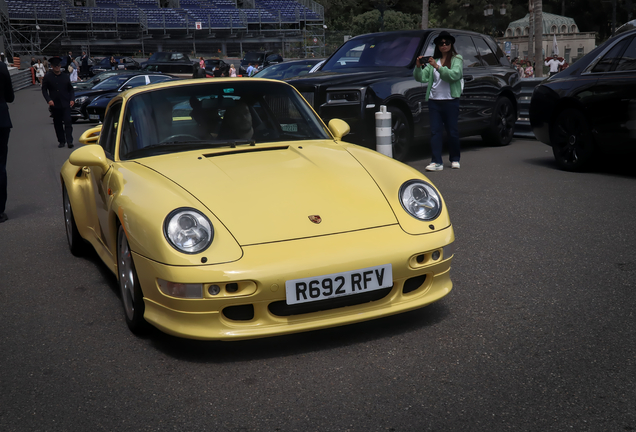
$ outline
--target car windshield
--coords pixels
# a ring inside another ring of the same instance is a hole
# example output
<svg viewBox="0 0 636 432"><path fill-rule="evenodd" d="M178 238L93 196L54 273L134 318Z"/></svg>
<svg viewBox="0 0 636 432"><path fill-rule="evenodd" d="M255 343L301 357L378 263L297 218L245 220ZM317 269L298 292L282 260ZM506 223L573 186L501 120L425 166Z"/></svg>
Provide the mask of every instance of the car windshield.
<svg viewBox="0 0 636 432"><path fill-rule="evenodd" d="M128 80L132 76L125 74L121 75L118 75L107 78L102 81L93 87L94 90L113 90L118 88Z"/></svg>
<svg viewBox="0 0 636 432"><path fill-rule="evenodd" d="M282 83L263 82L245 80L179 86L139 94L132 97L128 102L124 120L119 153L121 159L129 159L190 150L220 147L234 147L238 145L255 145L259 143L329 139L330 135L321 121L292 87Z"/></svg>
<svg viewBox="0 0 636 432"><path fill-rule="evenodd" d="M264 55L263 53L247 53L244 58L243 60L247 62L262 62Z"/></svg>
<svg viewBox="0 0 636 432"><path fill-rule="evenodd" d="M283 63L276 64L262 70L255 75L260 78L277 79L284 79L308 74L309 72L320 60L306 60L308 61Z"/></svg>
<svg viewBox="0 0 636 432"><path fill-rule="evenodd" d="M347 68L394 67L404 67L409 65L414 58L422 36L398 34L390 35L384 34L380 36L370 34L347 41L322 67L321 72L330 71L335 71Z"/></svg>

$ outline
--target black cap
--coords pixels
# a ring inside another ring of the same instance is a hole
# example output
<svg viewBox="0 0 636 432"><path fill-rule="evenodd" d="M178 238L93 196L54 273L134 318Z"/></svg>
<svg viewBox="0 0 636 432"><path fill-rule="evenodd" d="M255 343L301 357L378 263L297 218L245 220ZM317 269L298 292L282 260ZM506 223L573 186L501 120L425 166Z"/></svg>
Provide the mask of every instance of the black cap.
<svg viewBox="0 0 636 432"><path fill-rule="evenodd" d="M450 41L454 46L455 42L455 39L451 34L444 30L436 37L433 41L435 45L438 45L441 40L445 40Z"/></svg>
<svg viewBox="0 0 636 432"><path fill-rule="evenodd" d="M49 59L49 64L50 62L51 66L60 66L61 62L62 61L60 57L53 57Z"/></svg>

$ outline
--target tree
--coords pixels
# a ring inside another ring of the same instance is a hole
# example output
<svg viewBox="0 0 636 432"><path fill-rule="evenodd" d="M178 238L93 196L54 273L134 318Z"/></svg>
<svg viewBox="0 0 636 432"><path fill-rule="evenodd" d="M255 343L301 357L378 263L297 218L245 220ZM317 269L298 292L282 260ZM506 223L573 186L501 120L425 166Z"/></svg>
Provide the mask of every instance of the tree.
<svg viewBox="0 0 636 432"><path fill-rule="evenodd" d="M417 29L419 25L419 15L411 14L405 14L401 12L396 12L388 9L384 14L384 31L402 30L409 29ZM380 11L374 10L354 17L352 21L352 27L351 29L353 34L360 34L376 32L380 31L381 19Z"/></svg>
<svg viewBox="0 0 636 432"><path fill-rule="evenodd" d="M429 19L429 0L422 0L422 15L421 28L424 29L428 29Z"/></svg>
<svg viewBox="0 0 636 432"><path fill-rule="evenodd" d="M544 61L542 51L543 39L542 41L543 31L542 6L542 0L533 0L534 4L534 16L535 52L534 60L535 64L534 72L536 77L543 77L543 67Z"/></svg>

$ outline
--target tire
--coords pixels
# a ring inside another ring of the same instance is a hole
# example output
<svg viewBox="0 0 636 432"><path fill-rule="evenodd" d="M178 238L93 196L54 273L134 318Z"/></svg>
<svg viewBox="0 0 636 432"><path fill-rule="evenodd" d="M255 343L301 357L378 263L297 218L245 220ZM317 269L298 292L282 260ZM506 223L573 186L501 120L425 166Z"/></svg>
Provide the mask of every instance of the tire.
<svg viewBox="0 0 636 432"><path fill-rule="evenodd" d="M568 108L559 113L550 128L550 138L554 156L558 166L562 169L568 171L583 171L587 169L593 159L595 151L594 144L591 134L589 123L584 115L580 110L572 108Z"/></svg>
<svg viewBox="0 0 636 432"><path fill-rule="evenodd" d="M63 201L64 219L68 244L71 252L75 256L83 256L87 253L88 246L87 242L81 236L79 232L75 221L71 204L65 184L63 187Z"/></svg>
<svg viewBox="0 0 636 432"><path fill-rule="evenodd" d="M126 234L121 224L118 228L117 241L117 262L118 280L125 319L128 326L131 331L136 334L140 334L144 333L148 330L149 326L143 317L145 309L142 293L133 260L132 254L128 243Z"/></svg>
<svg viewBox="0 0 636 432"><path fill-rule="evenodd" d="M513 103L506 97L500 97L497 101L493 110L493 114L491 120L491 124L489 128L481 137L489 144L493 146L503 146L507 145L511 142L514 132L514 126L517 118Z"/></svg>
<svg viewBox="0 0 636 432"><path fill-rule="evenodd" d="M413 137L411 127L407 117L402 110L394 106L390 106L386 109L391 113L391 124L392 148L393 158L402 162L406 161L412 149L412 145Z"/></svg>

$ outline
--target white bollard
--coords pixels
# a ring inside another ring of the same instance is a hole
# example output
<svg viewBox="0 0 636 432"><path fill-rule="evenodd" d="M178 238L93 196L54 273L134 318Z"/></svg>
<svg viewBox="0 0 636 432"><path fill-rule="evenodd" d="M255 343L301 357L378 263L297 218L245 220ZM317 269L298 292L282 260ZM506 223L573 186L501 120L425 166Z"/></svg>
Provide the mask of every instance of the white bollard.
<svg viewBox="0 0 636 432"><path fill-rule="evenodd" d="M376 131L376 151L389 157L393 158L392 149L391 115L391 113L387 111L387 107L381 104L380 111L375 113Z"/></svg>

